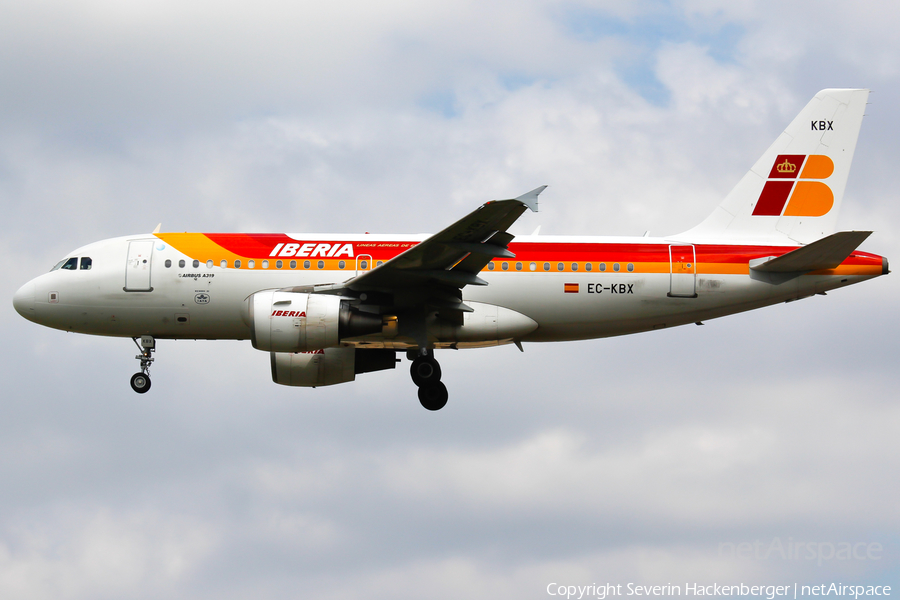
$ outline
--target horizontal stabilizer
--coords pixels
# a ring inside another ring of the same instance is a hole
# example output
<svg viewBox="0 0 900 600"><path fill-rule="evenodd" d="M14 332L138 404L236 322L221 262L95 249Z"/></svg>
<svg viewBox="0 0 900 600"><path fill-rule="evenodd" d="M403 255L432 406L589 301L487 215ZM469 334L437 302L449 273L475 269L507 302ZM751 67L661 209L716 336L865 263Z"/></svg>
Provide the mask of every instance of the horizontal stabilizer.
<svg viewBox="0 0 900 600"><path fill-rule="evenodd" d="M833 234L778 257L767 257L751 261L750 268L755 271L769 273L792 273L807 272L826 269L833 269L842 263L873 232L867 231L844 231Z"/></svg>

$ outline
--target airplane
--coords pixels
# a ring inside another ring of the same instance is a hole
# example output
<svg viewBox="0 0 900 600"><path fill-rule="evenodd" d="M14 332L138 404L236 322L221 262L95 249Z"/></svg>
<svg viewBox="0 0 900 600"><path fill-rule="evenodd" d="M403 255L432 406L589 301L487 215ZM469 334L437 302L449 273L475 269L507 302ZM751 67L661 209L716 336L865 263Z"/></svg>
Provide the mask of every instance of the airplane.
<svg viewBox="0 0 900 600"><path fill-rule="evenodd" d="M132 338L139 349L140 370L131 377L131 386L138 394L148 392L157 339L249 339L254 348L269 353L273 382L287 386L320 387L353 381L360 374L395 368L405 352L422 407L434 411L443 408L449 398L434 351L538 342L569 341L631 334L693 323L784 302L792 302L889 273L887 258L857 250L871 231L836 231L836 223L869 92L865 89L828 89L817 94L706 219L686 232L665 237L513 236L508 229L527 210L537 211L542 186L516 198L489 202L434 235L193 233L159 232L104 240L75 249L48 272L24 284L14 295L14 308L29 321L69 332Z"/></svg>

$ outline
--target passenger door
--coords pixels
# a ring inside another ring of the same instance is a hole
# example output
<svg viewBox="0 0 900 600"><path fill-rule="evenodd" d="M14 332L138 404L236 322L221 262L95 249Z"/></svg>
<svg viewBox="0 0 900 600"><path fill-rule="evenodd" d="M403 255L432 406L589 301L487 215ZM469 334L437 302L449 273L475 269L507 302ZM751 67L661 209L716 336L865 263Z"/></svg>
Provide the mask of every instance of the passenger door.
<svg viewBox="0 0 900 600"><path fill-rule="evenodd" d="M696 276L695 250L693 245L669 245L670 257L670 286L669 297L683 297L690 298L697 297L695 285Z"/></svg>
<svg viewBox="0 0 900 600"><path fill-rule="evenodd" d="M129 242L127 258L124 290L127 292L148 292L153 290L151 283L151 270L152 252L154 240L137 240Z"/></svg>

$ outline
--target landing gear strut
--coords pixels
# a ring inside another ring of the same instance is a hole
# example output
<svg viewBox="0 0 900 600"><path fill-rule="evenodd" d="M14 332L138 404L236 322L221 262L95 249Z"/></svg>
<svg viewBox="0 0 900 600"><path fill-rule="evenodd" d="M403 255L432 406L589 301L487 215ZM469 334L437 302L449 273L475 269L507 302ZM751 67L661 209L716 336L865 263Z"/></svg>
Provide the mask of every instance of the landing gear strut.
<svg viewBox="0 0 900 600"><path fill-rule="evenodd" d="M440 365L435 359L431 350L423 351L412 362L410 371L413 382L418 386L418 397L423 407L431 411L438 411L446 405L448 398L448 392L446 386L440 381L441 375Z"/></svg>
<svg viewBox="0 0 900 600"><path fill-rule="evenodd" d="M135 392L143 394L147 392L151 386L151 381L149 375L149 366L155 359L151 356L155 349L155 339L151 336L141 336L139 343L137 338L132 338L141 353L134 358L140 360L140 365L141 371L132 375L130 383L132 388Z"/></svg>

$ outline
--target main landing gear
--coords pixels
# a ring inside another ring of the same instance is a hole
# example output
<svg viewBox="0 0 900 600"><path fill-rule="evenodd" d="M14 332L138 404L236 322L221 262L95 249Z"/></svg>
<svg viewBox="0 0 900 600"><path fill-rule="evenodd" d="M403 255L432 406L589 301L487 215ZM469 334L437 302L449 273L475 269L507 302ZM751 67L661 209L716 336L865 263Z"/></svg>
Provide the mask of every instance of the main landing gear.
<svg viewBox="0 0 900 600"><path fill-rule="evenodd" d="M423 407L431 411L438 411L446 405L448 398L448 392L446 386L440 381L441 375L441 369L439 363L434 359L433 351L429 350L413 359L410 371L413 382L418 386L418 398Z"/></svg>
<svg viewBox="0 0 900 600"><path fill-rule="evenodd" d="M155 349L155 339L151 336L141 336L139 343L137 338L132 338L141 353L134 358L140 360L140 365L141 371L133 375L130 382L132 389L136 392L142 394L147 392L151 386L151 381L149 375L149 366L155 359L151 356Z"/></svg>

